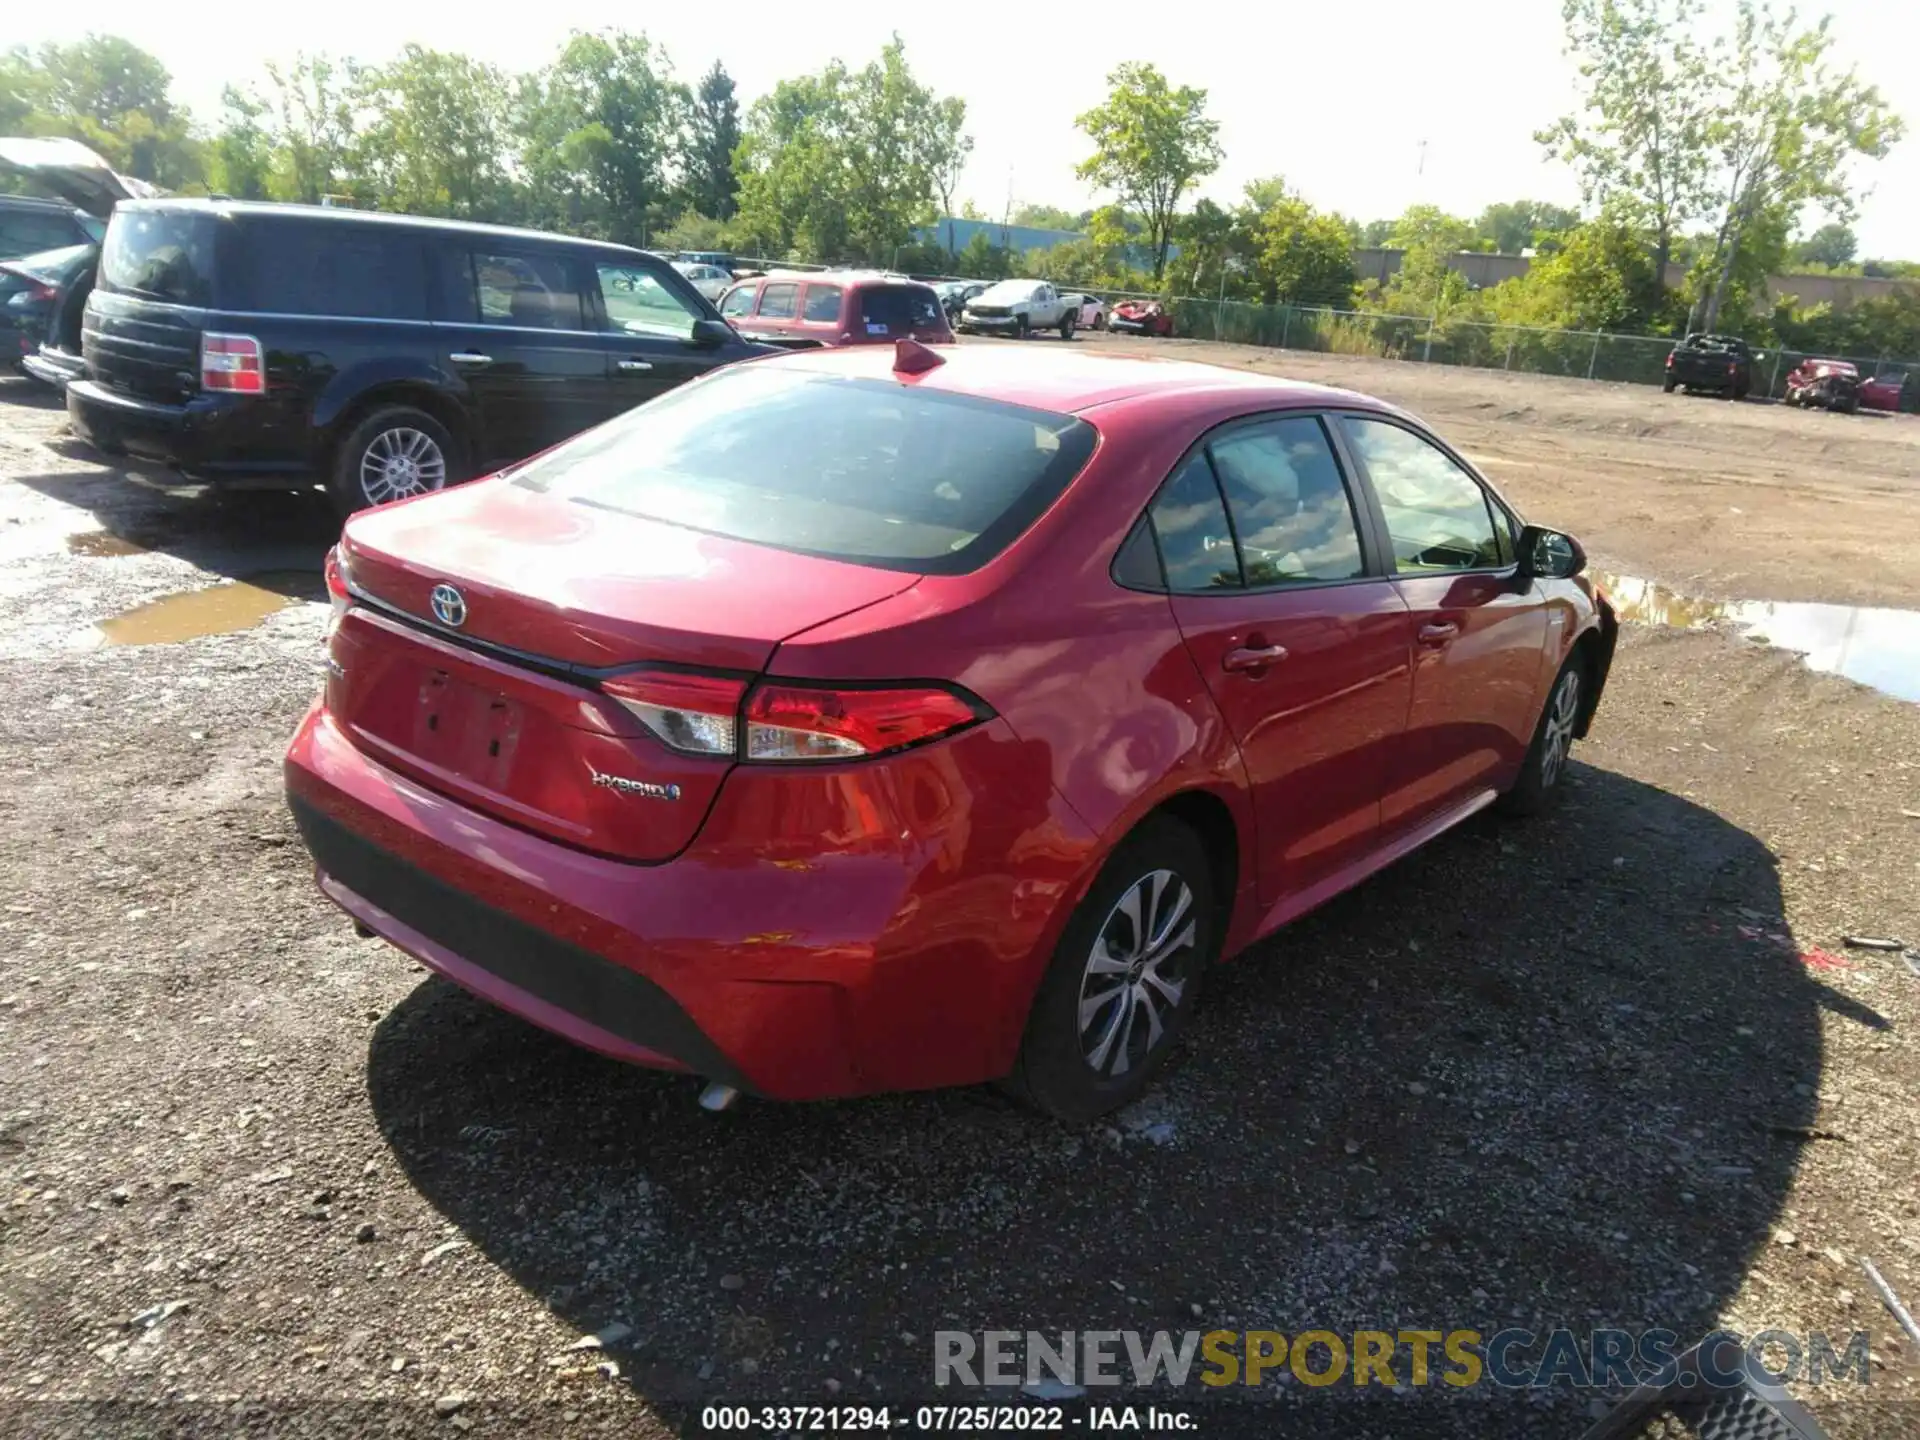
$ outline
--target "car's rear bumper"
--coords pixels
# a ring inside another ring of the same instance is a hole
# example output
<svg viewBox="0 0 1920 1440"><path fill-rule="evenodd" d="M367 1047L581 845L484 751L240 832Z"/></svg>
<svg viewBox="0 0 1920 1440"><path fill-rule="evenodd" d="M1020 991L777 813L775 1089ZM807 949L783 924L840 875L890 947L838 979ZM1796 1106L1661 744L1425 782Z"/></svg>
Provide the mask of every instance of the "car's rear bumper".
<svg viewBox="0 0 1920 1440"><path fill-rule="evenodd" d="M1094 839L1042 778L1030 804L1017 801L997 774L1013 741L998 721L942 744L869 765L808 778L787 769L731 775L693 847L668 863L640 865L592 855L528 833L448 800L371 760L317 704L297 733L284 765L289 802L327 894L368 928L479 996L578 1043L631 1063L694 1072L770 1098L797 1100L976 1082L1010 1069L1039 972L1094 855ZM781 840L766 831L783 821L806 839Z"/></svg>
<svg viewBox="0 0 1920 1440"><path fill-rule="evenodd" d="M83 360L69 353L43 346L36 353L24 356L21 361L21 368L32 377L56 388L64 388L74 381L84 377L85 371Z"/></svg>
<svg viewBox="0 0 1920 1440"><path fill-rule="evenodd" d="M114 454L127 454L173 467L193 479L210 481L271 479L297 485L317 478L308 459L289 454L283 406L271 398L203 393L181 404L168 404L109 388L89 379L79 377L66 385L69 418L77 435L96 448Z"/></svg>

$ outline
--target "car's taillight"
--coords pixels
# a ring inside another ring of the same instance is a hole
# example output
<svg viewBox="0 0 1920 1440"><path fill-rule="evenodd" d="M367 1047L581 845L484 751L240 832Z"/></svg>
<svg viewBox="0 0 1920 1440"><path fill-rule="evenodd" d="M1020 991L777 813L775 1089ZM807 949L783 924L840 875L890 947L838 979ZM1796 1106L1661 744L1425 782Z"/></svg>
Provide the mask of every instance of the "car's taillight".
<svg viewBox="0 0 1920 1440"><path fill-rule="evenodd" d="M745 760L783 762L854 759L914 745L975 724L988 716L983 707L943 688L917 687L858 689L766 682L756 685L746 701Z"/></svg>
<svg viewBox="0 0 1920 1440"><path fill-rule="evenodd" d="M612 677L602 682L601 689L630 712L666 746L682 753L732 758L737 752L738 717L747 683L727 677L667 671L639 671Z"/></svg>
<svg viewBox="0 0 1920 1440"><path fill-rule="evenodd" d="M1737 363L1729 363L1727 367L1727 372L1730 376L1737 374Z"/></svg>
<svg viewBox="0 0 1920 1440"><path fill-rule="evenodd" d="M264 394L265 378L261 345L257 338L245 335L208 332L202 335L201 368L201 383L204 390L248 394Z"/></svg>
<svg viewBox="0 0 1920 1440"><path fill-rule="evenodd" d="M1672 368L1674 361L1675 360L1671 352L1666 358L1665 364L1667 368Z"/></svg>
<svg viewBox="0 0 1920 1440"><path fill-rule="evenodd" d="M772 763L854 760L879 755L950 734L991 717L991 711L980 702L938 686L850 687L764 680L750 687L740 679L689 672L642 670L610 677L601 682L602 691L622 705L664 744L680 753Z"/></svg>

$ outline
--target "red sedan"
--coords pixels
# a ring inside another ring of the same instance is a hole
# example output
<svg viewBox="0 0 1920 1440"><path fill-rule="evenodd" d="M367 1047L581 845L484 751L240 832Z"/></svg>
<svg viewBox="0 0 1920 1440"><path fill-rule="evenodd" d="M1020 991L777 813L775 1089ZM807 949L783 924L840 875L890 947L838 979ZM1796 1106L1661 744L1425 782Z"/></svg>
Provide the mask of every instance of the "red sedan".
<svg viewBox="0 0 1920 1440"><path fill-rule="evenodd" d="M326 893L365 927L486 999L611 1057L707 1077L714 1105L738 1091L795 1100L1005 1079L1056 1116L1089 1118L1137 1096L1183 1031L1209 967L1498 800L1527 813L1554 799L1606 681L1617 626L1570 538L1525 524L1479 474L1412 417L1364 396L1199 365L1054 351L907 344L797 353L718 371L489 480L355 515L333 556L327 688L295 735L284 769L290 802Z"/></svg>

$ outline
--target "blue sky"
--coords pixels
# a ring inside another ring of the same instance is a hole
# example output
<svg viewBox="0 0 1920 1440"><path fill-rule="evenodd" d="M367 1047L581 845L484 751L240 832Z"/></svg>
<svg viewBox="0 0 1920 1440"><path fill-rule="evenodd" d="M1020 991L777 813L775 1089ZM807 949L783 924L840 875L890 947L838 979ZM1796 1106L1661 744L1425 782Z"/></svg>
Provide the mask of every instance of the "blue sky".
<svg viewBox="0 0 1920 1440"><path fill-rule="evenodd" d="M748 101L782 77L818 68L835 56L860 64L897 29L923 82L967 98L975 152L960 192L997 216L1009 199L1079 208L1093 199L1072 173L1086 146L1072 119L1102 98L1106 72L1125 59L1152 59L1173 81L1207 87L1228 158L1203 192L1230 201L1247 179L1279 173L1317 205L1364 219L1391 216L1420 201L1470 215L1488 203L1525 196L1572 203L1578 192L1566 169L1544 159L1530 135L1570 107L1573 73L1562 55L1559 0L1484 0L1478 5L1369 0L1349 6L1294 3L1182 11L1124 0L1082 14L981 0L937 18L903 18L900 6L857 0L812 9L792 3L631 7L560 0L524 7L449 0L334 0L323 6L271 5L198 16L191 25L149 0L94 0L82 7L21 6L5 25L5 44L76 38L88 30L120 32L157 54L174 73L179 97L210 118L224 83L257 75L263 61L305 48L379 61L409 41L464 51L511 70L546 60L570 31L615 25L644 30L667 50L681 78L694 79L719 57ZM1886 161L1861 169L1869 186L1857 224L1864 254L1920 259L1920 3L1885 0L1831 0L1841 55L1878 86L1917 132Z"/></svg>

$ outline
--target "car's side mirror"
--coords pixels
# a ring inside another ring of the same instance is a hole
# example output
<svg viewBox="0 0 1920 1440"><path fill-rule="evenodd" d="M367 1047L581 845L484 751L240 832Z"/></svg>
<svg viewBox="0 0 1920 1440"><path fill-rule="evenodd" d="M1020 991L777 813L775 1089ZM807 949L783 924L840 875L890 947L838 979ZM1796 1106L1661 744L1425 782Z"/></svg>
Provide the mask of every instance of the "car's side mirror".
<svg viewBox="0 0 1920 1440"><path fill-rule="evenodd" d="M1569 579L1581 573L1586 568L1587 556L1579 542L1569 535L1539 526L1527 525L1518 538L1517 555L1520 576L1527 579L1538 578Z"/></svg>
<svg viewBox="0 0 1920 1440"><path fill-rule="evenodd" d="M735 338L735 332L725 320L701 318L695 320L689 338L689 343L697 348L708 349L723 346Z"/></svg>

